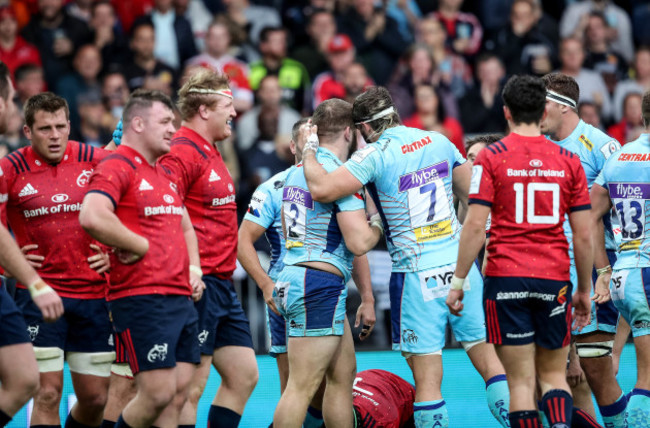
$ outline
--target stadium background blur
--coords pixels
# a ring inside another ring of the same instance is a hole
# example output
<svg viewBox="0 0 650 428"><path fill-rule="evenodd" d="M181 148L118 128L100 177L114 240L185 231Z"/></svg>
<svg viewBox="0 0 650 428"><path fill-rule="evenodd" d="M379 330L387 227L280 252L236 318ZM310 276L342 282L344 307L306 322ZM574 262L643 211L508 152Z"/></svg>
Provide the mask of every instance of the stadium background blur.
<svg viewBox="0 0 650 428"><path fill-rule="evenodd" d="M197 67L211 67L230 76L237 112L234 137L218 144L237 187L237 202L240 221L256 186L292 163L289 144L291 126L299 117L309 115L321 100L337 97L352 101L367 85L378 84L389 87L405 125L441 132L461 148L468 137L482 133L507 131L499 94L508 76L520 73L541 75L558 70L575 77L581 88L579 111L583 120L602 129L623 144L633 140L642 132L641 95L650 88L650 27L642 24L650 18L650 2L644 0L237 0L0 0L0 59L9 65L17 92L17 112L6 135L0 137L0 157L29 143L23 134L22 103L31 96L46 89L65 97L71 107L71 139L102 148L108 141L131 91L140 87L162 90L171 95ZM250 321L260 369L260 381L244 415L243 426L260 426L268 421L279 396L275 366L267 353L263 298L255 285L239 267L235 275L236 287ZM404 359L390 350L388 286L390 259L383 247L369 253L378 322L372 337L357 344L358 355L359 369L384 368L412 380ZM483 386L461 350L446 351L443 391L450 407L450 419L476 417L476 421L491 421L484 403ZM630 390L636 375L634 353L628 344L623 355L619 377L623 389ZM261 258L268 262L268 244L262 239L256 245ZM219 380L214 372L204 398L213 395ZM360 299L352 292L347 311L352 317ZM25 426L24 409L9 426ZM460 400L474 410L469 415L453 405ZM446 347L458 347L451 334ZM64 390L63 409L71 391Z"/></svg>

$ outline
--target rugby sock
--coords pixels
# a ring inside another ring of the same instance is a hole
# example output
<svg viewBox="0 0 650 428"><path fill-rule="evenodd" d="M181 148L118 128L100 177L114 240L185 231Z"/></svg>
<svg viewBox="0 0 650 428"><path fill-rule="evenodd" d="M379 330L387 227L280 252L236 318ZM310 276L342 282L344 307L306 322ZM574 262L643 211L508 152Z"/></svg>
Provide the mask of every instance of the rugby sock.
<svg viewBox="0 0 650 428"><path fill-rule="evenodd" d="M101 426L101 428L114 428L116 423L115 421L105 420L103 420Z"/></svg>
<svg viewBox="0 0 650 428"><path fill-rule="evenodd" d="M490 378L486 383L486 396L489 408L495 418L504 428L508 428L510 426L508 417L509 401L510 396L505 374L501 374Z"/></svg>
<svg viewBox="0 0 650 428"><path fill-rule="evenodd" d="M74 419L71 413L69 413L66 419L64 427L67 428L92 428L94 427L90 426L83 424L79 422ZM101 427L96 427L99 428Z"/></svg>
<svg viewBox="0 0 650 428"><path fill-rule="evenodd" d="M189 425L178 425L178 428L195 428L195 425L191 424L193 425L187 424Z"/></svg>
<svg viewBox="0 0 650 428"><path fill-rule="evenodd" d="M133 428L125 422L122 415L121 413L115 425L115 428Z"/></svg>
<svg viewBox="0 0 650 428"><path fill-rule="evenodd" d="M542 408L548 420L550 428L563 427L571 426L571 420L573 404L573 400L570 394L566 391L558 389L554 389L547 392L542 398Z"/></svg>
<svg viewBox="0 0 650 428"><path fill-rule="evenodd" d="M0 410L0 427L4 427L5 426L11 421L12 417L6 414L4 411Z"/></svg>
<svg viewBox="0 0 650 428"><path fill-rule="evenodd" d="M305 419L303 423L303 428L321 428L324 422L323 421L322 411L309 406L307 412Z"/></svg>
<svg viewBox="0 0 650 428"><path fill-rule="evenodd" d="M221 406L211 405L209 412L208 419L208 428L237 428L242 416L232 410Z"/></svg>
<svg viewBox="0 0 650 428"><path fill-rule="evenodd" d="M449 424L448 412L445 401L442 399L433 401L417 402L414 403L414 419L416 428L448 428Z"/></svg>
<svg viewBox="0 0 650 428"><path fill-rule="evenodd" d="M650 390L635 388L632 392L627 406L626 417L625 419L628 427L643 428L650 428Z"/></svg>
<svg viewBox="0 0 650 428"><path fill-rule="evenodd" d="M603 428L593 417L583 410L577 407L573 407L572 416L572 423L571 428Z"/></svg>
<svg viewBox="0 0 650 428"><path fill-rule="evenodd" d="M627 404L628 404L626 395L622 394L617 401L612 404L605 406L599 406L599 410L601 414L605 426L615 428L620 428L624 427L625 419L625 412Z"/></svg>
<svg viewBox="0 0 650 428"><path fill-rule="evenodd" d="M509 415L510 426L513 428L541 428L541 423L538 415L537 410L527 410L521 411L510 412Z"/></svg>

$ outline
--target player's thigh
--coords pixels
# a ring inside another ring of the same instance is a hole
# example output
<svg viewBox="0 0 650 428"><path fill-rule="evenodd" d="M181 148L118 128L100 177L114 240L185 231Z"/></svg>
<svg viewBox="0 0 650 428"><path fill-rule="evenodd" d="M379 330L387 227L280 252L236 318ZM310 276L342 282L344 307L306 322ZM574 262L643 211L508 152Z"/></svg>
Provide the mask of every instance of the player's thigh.
<svg viewBox="0 0 650 428"><path fill-rule="evenodd" d="M248 319L243 309L231 280L218 278L211 276L205 276L213 294L213 302L206 309L214 314L215 320L214 328L210 324L204 325L200 322L199 328L200 334L199 338L202 343L201 353L206 354L224 346L240 346L253 348L252 337ZM203 341L203 335L209 331L210 335L207 340Z"/></svg>
<svg viewBox="0 0 650 428"><path fill-rule="evenodd" d="M453 271L447 267L418 272L410 272L404 273L392 272L390 282L391 317L392 329L392 344L393 350L401 351L405 357L415 354L431 354L439 352L444 347L448 310L445 303L448 288L440 285L437 276Z"/></svg>
<svg viewBox="0 0 650 428"><path fill-rule="evenodd" d="M351 388L356 372L356 361L354 348L354 344L350 329L349 324L345 322L345 330L338 347L333 356L329 365L326 375L328 382L334 382L345 385L349 384Z"/></svg>
<svg viewBox="0 0 650 428"><path fill-rule="evenodd" d="M614 270L610 284L611 299L621 314L629 324L633 337L640 337L650 334L650 297L650 268L638 268L634 269L626 269Z"/></svg>
<svg viewBox="0 0 650 428"><path fill-rule="evenodd" d="M541 279L530 279L530 302L535 331L535 342L539 347L547 349L559 349L570 345L572 316L571 311L572 287L570 281L560 281Z"/></svg>
<svg viewBox="0 0 650 428"><path fill-rule="evenodd" d="M254 351L252 348L241 346L224 346L215 350L213 356L213 364L225 383L229 385L235 386L239 384L249 384L252 382L256 382L258 375L257 363Z"/></svg>
<svg viewBox="0 0 650 428"><path fill-rule="evenodd" d="M449 313L445 301L440 301L443 305L442 310L446 310L448 314L448 319L455 336L456 340L464 344L475 343L485 340L486 336L485 320L483 304L483 279L475 263L473 264L468 277L469 290L465 290L463 299L464 307L461 317L455 316Z"/></svg>
<svg viewBox="0 0 650 428"><path fill-rule="evenodd" d="M31 385L35 389L39 383L39 370L31 343L27 342L22 342L0 347L0 381L4 389L9 390L14 390L24 388Z"/></svg>
<svg viewBox="0 0 650 428"><path fill-rule="evenodd" d="M339 348L342 336L331 336L305 337L290 337L288 345L289 371L288 387L292 386L300 390L304 390L307 394L311 395L315 392L332 360L333 356Z"/></svg>

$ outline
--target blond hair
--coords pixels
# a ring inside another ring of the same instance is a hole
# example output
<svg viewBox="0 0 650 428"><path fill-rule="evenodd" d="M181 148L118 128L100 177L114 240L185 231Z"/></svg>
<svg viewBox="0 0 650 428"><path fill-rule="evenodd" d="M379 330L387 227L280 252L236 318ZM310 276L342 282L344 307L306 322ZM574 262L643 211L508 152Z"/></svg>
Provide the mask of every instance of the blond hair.
<svg viewBox="0 0 650 428"><path fill-rule="evenodd" d="M229 79L227 75L218 73L206 68L193 74L181 88L178 93L179 97L177 104L183 120L187 120L193 118L198 112L201 105L205 105L209 108L213 108L219 100L214 93L210 93L206 91L229 90Z"/></svg>

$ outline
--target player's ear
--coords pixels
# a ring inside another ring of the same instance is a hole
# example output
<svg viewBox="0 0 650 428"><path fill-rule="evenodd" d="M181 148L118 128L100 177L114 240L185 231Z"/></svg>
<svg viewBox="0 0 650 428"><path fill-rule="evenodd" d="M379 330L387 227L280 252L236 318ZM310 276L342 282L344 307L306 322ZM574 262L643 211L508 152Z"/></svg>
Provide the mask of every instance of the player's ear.
<svg viewBox="0 0 650 428"><path fill-rule="evenodd" d="M25 124L23 127L23 132L25 136L28 140L30 140L32 139L32 135L31 130L29 126Z"/></svg>
<svg viewBox="0 0 650 428"><path fill-rule="evenodd" d="M200 105L198 111L198 113L203 120L207 120L208 116L208 107L205 105Z"/></svg>
<svg viewBox="0 0 650 428"><path fill-rule="evenodd" d="M512 117L510 111L508 107L504 105L503 108L504 116L507 121L513 120L512 119Z"/></svg>

